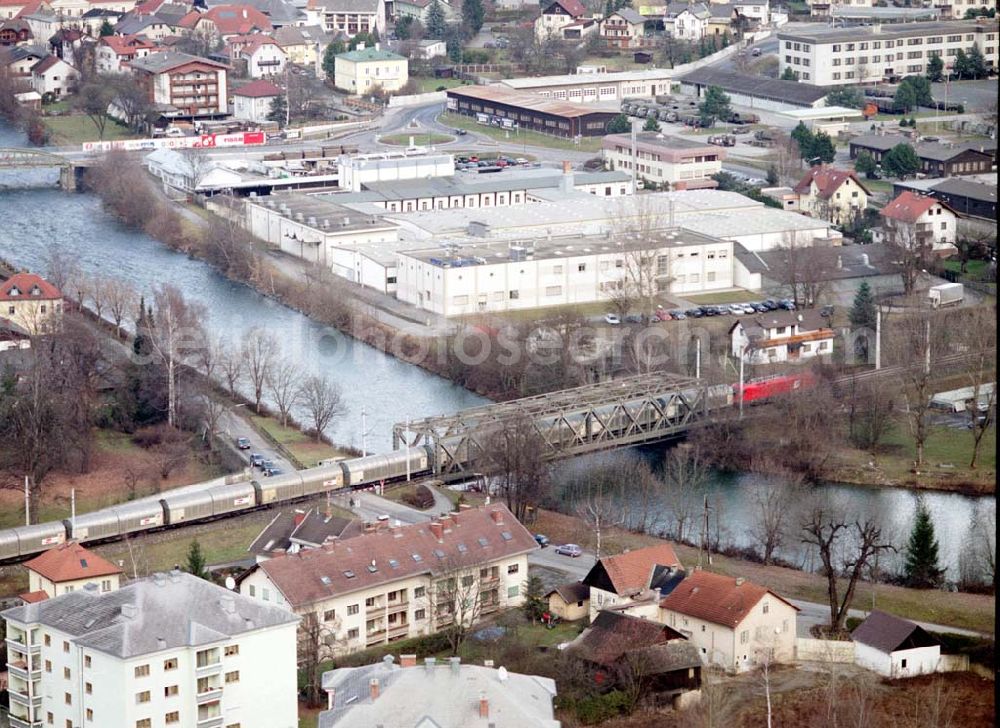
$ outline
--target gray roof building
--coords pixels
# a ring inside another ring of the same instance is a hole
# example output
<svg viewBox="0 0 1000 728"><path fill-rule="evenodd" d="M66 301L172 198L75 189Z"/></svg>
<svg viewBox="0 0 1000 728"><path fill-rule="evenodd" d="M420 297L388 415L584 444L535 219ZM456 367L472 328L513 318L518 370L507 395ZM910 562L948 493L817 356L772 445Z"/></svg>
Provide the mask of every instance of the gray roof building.
<svg viewBox="0 0 1000 728"><path fill-rule="evenodd" d="M149 578L134 582L116 591L101 593L89 587L51 599L10 609L0 614L5 619L24 624L41 624L71 635L78 646L93 649L126 659L171 648L196 646L221 641L243 633L295 622L299 618L287 610L247 598L189 574L175 570L167 574L156 574Z"/></svg>
<svg viewBox="0 0 1000 728"><path fill-rule="evenodd" d="M298 509L279 513L261 532L248 548L249 552L262 556L276 556L290 550L294 550L294 546L309 548L317 548L332 539L342 539L363 533L363 526L360 521L325 514L319 509L311 509L304 511Z"/></svg>
<svg viewBox="0 0 1000 728"><path fill-rule="evenodd" d="M331 708L319 715L318 728L372 728L379 726L398 728L559 728L560 722L555 719L552 701L556 694L556 683L550 678L508 672L502 667L497 668L474 665L462 665L459 658L450 658L449 663L437 663L432 657L418 667L414 656L402 656L400 666L389 655L380 663L354 668L342 668L324 673L322 683L330 698Z"/></svg>
<svg viewBox="0 0 1000 728"><path fill-rule="evenodd" d="M799 29L799 23L792 29L778 31L778 38L780 42L786 39L802 41L809 43L831 43L861 41L869 39L882 40L902 39L938 35L948 35L966 32L983 32L989 29L973 20L967 21L937 21L843 27L815 27L807 29Z"/></svg>
<svg viewBox="0 0 1000 728"><path fill-rule="evenodd" d="M681 84L703 87L716 86L728 93L750 96L797 106L808 107L813 106L827 95L828 89L798 82L773 79L735 72L715 69L711 67L704 67L688 73L679 79Z"/></svg>
<svg viewBox="0 0 1000 728"><path fill-rule="evenodd" d="M872 647L882 652L890 653L898 650L939 645L941 643L916 623L876 610L871 612L862 624L855 628L851 635L852 640Z"/></svg>

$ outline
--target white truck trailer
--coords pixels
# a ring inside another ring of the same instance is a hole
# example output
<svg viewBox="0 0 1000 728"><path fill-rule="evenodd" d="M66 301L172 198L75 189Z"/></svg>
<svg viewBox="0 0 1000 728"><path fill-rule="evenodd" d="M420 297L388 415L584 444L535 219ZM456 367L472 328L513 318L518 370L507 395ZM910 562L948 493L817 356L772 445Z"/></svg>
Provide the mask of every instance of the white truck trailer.
<svg viewBox="0 0 1000 728"><path fill-rule="evenodd" d="M949 283L931 287L928 292L928 300L932 308L936 309L942 307L950 305L957 305L961 303L964 297L964 289L962 283Z"/></svg>

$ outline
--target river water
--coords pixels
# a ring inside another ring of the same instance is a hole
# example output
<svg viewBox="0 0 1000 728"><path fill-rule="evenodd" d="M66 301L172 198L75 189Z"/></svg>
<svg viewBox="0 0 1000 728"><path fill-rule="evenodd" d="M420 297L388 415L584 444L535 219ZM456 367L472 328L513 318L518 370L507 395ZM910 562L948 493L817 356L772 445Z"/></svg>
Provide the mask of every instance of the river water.
<svg viewBox="0 0 1000 728"><path fill-rule="evenodd" d="M417 367L399 361L224 278L207 265L173 251L148 236L121 227L102 211L97 197L87 194L69 194L56 189L56 171L0 172L0 256L16 264L43 272L55 244L63 255L71 256L83 273L120 276L146 294L158 283L169 282L180 288L188 299L203 304L207 312L206 328L217 336L237 342L256 326L270 332L280 341L282 353L307 372L324 373L340 385L348 412L327 433L337 442L362 446L362 409L366 414L366 445L371 452L391 450L391 425L397 421L445 413L480 404L486 400ZM753 493L758 476L714 474L706 488L713 508L712 522L719 521L721 541L738 546L750 546ZM994 499L930 492L924 496L932 515L940 542L941 562L952 570L974 512L988 517L996 512ZM902 547L912 522L917 495L905 489L871 489L840 485L827 485L833 494L863 509L876 509L886 516L895 541ZM810 567L810 555L794 537L779 554L788 561ZM0 147L24 146L24 136L0 125ZM594 456L560 466L564 475L595 464ZM651 457L648 450L626 452L626 457Z"/></svg>

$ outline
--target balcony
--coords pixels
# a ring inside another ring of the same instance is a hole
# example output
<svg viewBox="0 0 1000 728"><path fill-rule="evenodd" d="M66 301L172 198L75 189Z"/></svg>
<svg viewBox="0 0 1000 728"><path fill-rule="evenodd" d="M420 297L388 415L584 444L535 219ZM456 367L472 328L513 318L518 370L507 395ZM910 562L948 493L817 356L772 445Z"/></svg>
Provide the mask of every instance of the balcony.
<svg viewBox="0 0 1000 728"><path fill-rule="evenodd" d="M407 610L409 605L409 601L403 600L405 601L390 601L388 604L387 609L389 613L396 613Z"/></svg>
<svg viewBox="0 0 1000 728"><path fill-rule="evenodd" d="M40 664L36 664L29 672L27 662L20 660L19 661L8 663L8 669L11 676L27 681L34 677L38 677L41 670Z"/></svg>
<svg viewBox="0 0 1000 728"><path fill-rule="evenodd" d="M217 661L205 665L196 667L196 675L199 677L204 677L221 672L222 668L222 664L221 659Z"/></svg>
<svg viewBox="0 0 1000 728"><path fill-rule="evenodd" d="M366 615L379 615L384 612L385 606L381 604L376 604L371 606L366 606Z"/></svg>
<svg viewBox="0 0 1000 728"><path fill-rule="evenodd" d="M385 641L386 634L386 630L384 629L374 632L366 633L366 646L370 646L379 644Z"/></svg>
<svg viewBox="0 0 1000 728"><path fill-rule="evenodd" d="M26 644L24 637L19 637L17 638L7 638L5 641L9 648L22 654L28 654L29 652L33 654L39 654L40 652L41 645L37 643L30 644Z"/></svg>
<svg viewBox="0 0 1000 728"><path fill-rule="evenodd" d="M393 638L407 635L409 632L409 624L407 623L394 626L390 626L388 630L388 635L390 639Z"/></svg>
<svg viewBox="0 0 1000 728"><path fill-rule="evenodd" d="M26 718L21 718L12 714L8 717L10 728L42 728L43 724L41 720L29 720Z"/></svg>
<svg viewBox="0 0 1000 728"><path fill-rule="evenodd" d="M214 701L220 700L222 698L223 688L220 686L210 688L204 692L197 693L196 698L197 705L200 705Z"/></svg>
<svg viewBox="0 0 1000 728"><path fill-rule="evenodd" d="M481 604L480 610L481 614L487 614L495 612L499 609L499 602L489 602Z"/></svg>
<svg viewBox="0 0 1000 728"><path fill-rule="evenodd" d="M212 716L214 717L199 718L197 721L197 728L219 728L223 727L224 715Z"/></svg>
<svg viewBox="0 0 1000 728"><path fill-rule="evenodd" d="M435 622L438 627L450 624L454 622L454 613L443 613L435 616Z"/></svg>
<svg viewBox="0 0 1000 728"><path fill-rule="evenodd" d="M501 580L499 575L495 576L487 577L481 579L480 584L480 590L486 590L497 587L499 586Z"/></svg>

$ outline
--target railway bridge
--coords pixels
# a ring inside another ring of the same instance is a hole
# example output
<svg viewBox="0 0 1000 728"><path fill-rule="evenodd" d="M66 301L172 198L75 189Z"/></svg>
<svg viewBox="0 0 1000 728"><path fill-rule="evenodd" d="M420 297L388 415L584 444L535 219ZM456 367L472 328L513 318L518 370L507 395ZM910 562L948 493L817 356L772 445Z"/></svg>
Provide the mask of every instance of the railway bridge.
<svg viewBox="0 0 1000 728"><path fill-rule="evenodd" d="M9 169L29 169L58 167L60 171L59 183L61 188L68 191L73 191L77 189L80 175L85 171L87 164L67 155L54 153L38 149L22 148L0 148L0 170Z"/></svg>
<svg viewBox="0 0 1000 728"><path fill-rule="evenodd" d="M432 417L393 425L393 449L431 445L435 451L435 472L441 476L488 468L495 460L501 444L535 439L543 444L546 458L554 459L623 446L643 444L681 435L715 409L729 406L732 401L731 387L723 385L712 386L701 380L680 375L655 372L464 410L455 414Z"/></svg>

